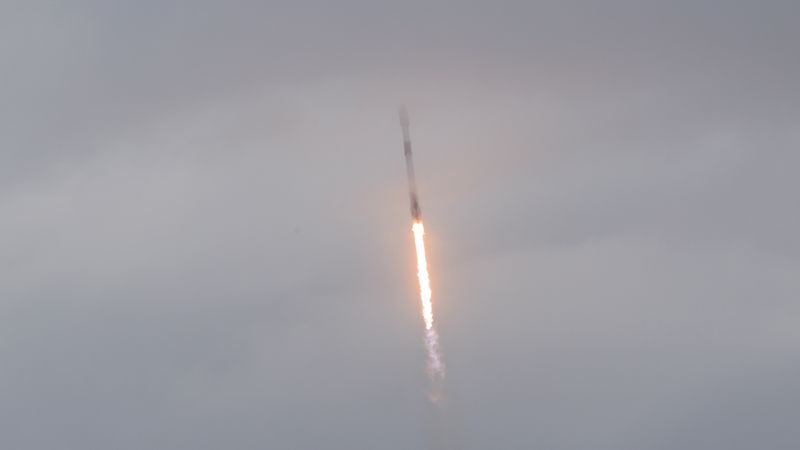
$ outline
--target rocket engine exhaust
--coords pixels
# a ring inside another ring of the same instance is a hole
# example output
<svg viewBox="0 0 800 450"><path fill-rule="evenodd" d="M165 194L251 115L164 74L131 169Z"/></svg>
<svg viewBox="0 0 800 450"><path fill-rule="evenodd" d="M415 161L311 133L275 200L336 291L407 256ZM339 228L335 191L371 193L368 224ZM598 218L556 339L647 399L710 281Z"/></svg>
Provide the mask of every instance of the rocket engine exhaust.
<svg viewBox="0 0 800 450"><path fill-rule="evenodd" d="M434 386L434 391L431 395L432 401L438 402L440 395L440 386L445 374L445 367L441 355L439 345L439 337L435 325L432 301L432 295L424 239L424 229L418 196L412 157L408 114L405 108L401 108L399 113L403 136L404 151L409 189L410 210L412 221L412 228L417 258L417 272L419 284L422 315L425 327L425 342L428 358L428 372Z"/></svg>

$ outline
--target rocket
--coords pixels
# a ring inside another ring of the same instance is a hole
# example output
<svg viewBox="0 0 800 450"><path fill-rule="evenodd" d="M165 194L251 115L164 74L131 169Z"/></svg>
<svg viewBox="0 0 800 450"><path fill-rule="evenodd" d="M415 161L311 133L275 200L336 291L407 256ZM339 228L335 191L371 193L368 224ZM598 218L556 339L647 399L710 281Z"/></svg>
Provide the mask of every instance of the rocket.
<svg viewBox="0 0 800 450"><path fill-rule="evenodd" d="M399 110L399 116L403 134L403 138L404 152L406 164L407 177L409 186L410 209L412 218L415 222L421 222L421 210L419 204L412 155L409 126L409 119L407 111L403 106Z"/></svg>

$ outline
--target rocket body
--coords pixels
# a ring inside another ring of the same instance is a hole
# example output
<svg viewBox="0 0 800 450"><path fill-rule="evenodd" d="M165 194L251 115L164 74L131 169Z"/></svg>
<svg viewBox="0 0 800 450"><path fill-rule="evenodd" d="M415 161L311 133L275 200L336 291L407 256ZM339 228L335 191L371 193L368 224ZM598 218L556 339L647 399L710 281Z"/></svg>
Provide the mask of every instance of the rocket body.
<svg viewBox="0 0 800 450"><path fill-rule="evenodd" d="M421 221L421 211L419 203L414 170L410 137L408 113L405 108L401 108L399 112L401 126L403 133L404 154L406 163L407 176L409 187L409 192L410 208L412 219L417 222Z"/></svg>

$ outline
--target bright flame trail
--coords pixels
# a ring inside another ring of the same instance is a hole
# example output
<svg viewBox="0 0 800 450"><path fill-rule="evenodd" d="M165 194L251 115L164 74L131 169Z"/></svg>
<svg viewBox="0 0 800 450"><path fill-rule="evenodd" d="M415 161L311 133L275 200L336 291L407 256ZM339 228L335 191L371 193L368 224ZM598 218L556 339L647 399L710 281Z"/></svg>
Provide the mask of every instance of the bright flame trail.
<svg viewBox="0 0 800 450"><path fill-rule="evenodd" d="M426 332L426 347L428 355L428 368L431 376L437 378L444 378L444 365L439 350L439 340L434 321L432 303L432 291L430 285L430 277L428 271L426 254L424 240L424 227L422 221L415 221L412 226L414 236L417 258L417 273L419 282L422 311Z"/></svg>

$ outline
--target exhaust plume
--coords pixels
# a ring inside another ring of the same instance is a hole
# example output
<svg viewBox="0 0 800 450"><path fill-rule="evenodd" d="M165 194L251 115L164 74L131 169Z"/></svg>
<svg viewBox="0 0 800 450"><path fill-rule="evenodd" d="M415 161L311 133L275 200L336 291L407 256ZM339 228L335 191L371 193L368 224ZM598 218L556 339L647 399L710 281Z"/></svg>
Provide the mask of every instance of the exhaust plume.
<svg viewBox="0 0 800 450"><path fill-rule="evenodd" d="M440 379L444 378L444 366L439 349L439 340L437 331L435 327L432 303L432 292L430 284L424 240L424 227L422 221L417 221L412 224L417 257L417 272L419 284L422 312L422 316L424 321L426 334L425 338L426 348L428 355L428 368L430 376L436 379Z"/></svg>

